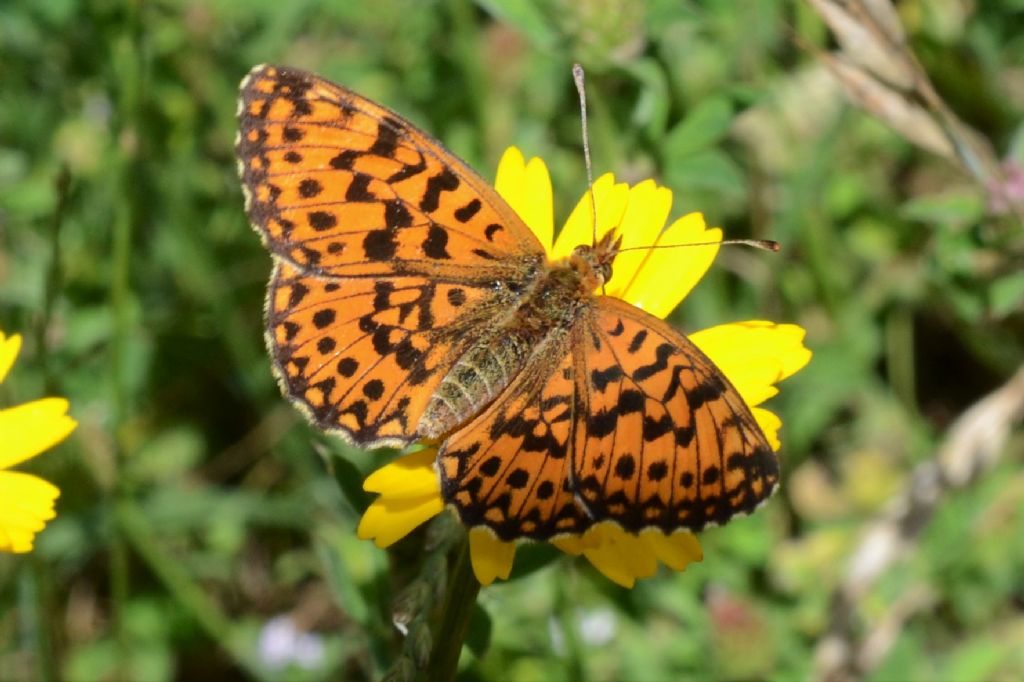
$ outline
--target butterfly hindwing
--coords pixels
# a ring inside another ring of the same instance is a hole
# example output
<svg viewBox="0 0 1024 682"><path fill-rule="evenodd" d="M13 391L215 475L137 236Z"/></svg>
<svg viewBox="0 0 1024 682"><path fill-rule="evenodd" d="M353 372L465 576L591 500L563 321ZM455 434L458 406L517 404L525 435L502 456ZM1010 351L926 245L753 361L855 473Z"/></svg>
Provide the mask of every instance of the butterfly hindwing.
<svg viewBox="0 0 1024 682"><path fill-rule="evenodd" d="M778 461L741 397L709 359L679 333L660 320L615 298L598 297L594 305L584 308L562 343L543 349L498 400L446 442L439 455L443 496L468 526L486 525L504 540L526 537L541 540L582 533L596 522L610 520L632 532L654 527L669 533L680 528L698 530L711 523L724 523L733 515L752 511L773 492L778 480Z"/></svg>
<svg viewBox="0 0 1024 682"><path fill-rule="evenodd" d="M612 519L631 532L653 526L668 532L681 527L698 530L711 523L724 523L735 514L751 512L772 493L778 481L778 461L743 399L718 368L682 334L654 316L618 299L601 296L590 311L584 342L574 349L578 356L577 392L584 398L576 428L573 477L578 493L595 519Z"/></svg>
<svg viewBox="0 0 1024 682"><path fill-rule="evenodd" d="M309 276L289 262L278 260L268 288L267 335L274 366L285 394L300 405L316 425L365 446L404 445L415 439L418 422L434 389L473 336L471 331L513 303L488 287L440 281L420 276L377 278L330 278Z"/></svg>
<svg viewBox="0 0 1024 682"><path fill-rule="evenodd" d="M570 454L577 409L573 345L579 341L574 331L549 341L498 399L473 420L450 436L439 451L438 462L444 499L457 510L464 525L490 527L503 541L525 537L542 540L558 535L582 533L590 523L572 491Z"/></svg>

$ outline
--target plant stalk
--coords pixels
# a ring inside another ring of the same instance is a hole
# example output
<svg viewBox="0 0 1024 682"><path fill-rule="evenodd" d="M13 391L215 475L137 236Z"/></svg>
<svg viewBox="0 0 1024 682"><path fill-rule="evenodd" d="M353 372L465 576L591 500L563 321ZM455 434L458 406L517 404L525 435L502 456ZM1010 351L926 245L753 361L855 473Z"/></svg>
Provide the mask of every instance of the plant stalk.
<svg viewBox="0 0 1024 682"><path fill-rule="evenodd" d="M433 682L447 682L454 679L469 623L480 587L471 566L468 538L464 538L458 550L458 557L450 574L447 587L440 625L436 632L427 670L427 678Z"/></svg>

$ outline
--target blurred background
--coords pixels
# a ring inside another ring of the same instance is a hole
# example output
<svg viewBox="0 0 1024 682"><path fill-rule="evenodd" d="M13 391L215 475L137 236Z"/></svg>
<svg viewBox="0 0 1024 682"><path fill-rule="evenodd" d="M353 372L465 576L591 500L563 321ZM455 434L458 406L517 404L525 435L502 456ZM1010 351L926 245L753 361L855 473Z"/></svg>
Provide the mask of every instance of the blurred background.
<svg viewBox="0 0 1024 682"><path fill-rule="evenodd" d="M698 209L731 237L772 238L784 244L781 255L729 248L672 319L686 331L752 317L801 324L815 359L768 404L782 417L784 480L780 493L757 514L703 534L704 562L620 589L582 562L538 547L520 551L515 579L484 589L460 675L466 680L893 679L1012 680L1024 669L1024 441L1014 428L1023 404L1024 310L1024 2L889 1L383 0L363 2L20 0L0 4L0 330L25 336L23 353L0 393L3 406L47 395L65 395L80 426L67 442L23 466L60 486L57 514L30 555L0 555L0 678L16 680L376 679L404 647L390 620L391 604L421 554L422 532L386 552L355 538L363 477L393 454L358 452L312 430L278 393L262 343L262 300L271 261L245 219L233 151L237 84L253 64L271 62L310 69L393 108L431 133L490 179L507 144L548 160L555 187L557 225L586 188L571 63L587 67L594 170L634 182L651 176L674 191L673 217Z"/></svg>

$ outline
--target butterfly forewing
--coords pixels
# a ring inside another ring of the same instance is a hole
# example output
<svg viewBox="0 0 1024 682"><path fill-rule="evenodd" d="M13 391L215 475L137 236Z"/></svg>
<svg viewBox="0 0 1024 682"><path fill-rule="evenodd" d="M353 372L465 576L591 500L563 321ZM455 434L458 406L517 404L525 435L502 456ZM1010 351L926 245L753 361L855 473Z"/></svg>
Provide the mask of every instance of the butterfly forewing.
<svg viewBox="0 0 1024 682"><path fill-rule="evenodd" d="M514 276L523 258L541 261L544 248L497 193L456 157L394 113L342 87L305 72L282 67L259 66L243 82L239 109L240 129L237 149L250 219L264 237L272 253L311 273L348 276L395 274L396 270L460 278L478 274L481 267L488 267L495 275Z"/></svg>

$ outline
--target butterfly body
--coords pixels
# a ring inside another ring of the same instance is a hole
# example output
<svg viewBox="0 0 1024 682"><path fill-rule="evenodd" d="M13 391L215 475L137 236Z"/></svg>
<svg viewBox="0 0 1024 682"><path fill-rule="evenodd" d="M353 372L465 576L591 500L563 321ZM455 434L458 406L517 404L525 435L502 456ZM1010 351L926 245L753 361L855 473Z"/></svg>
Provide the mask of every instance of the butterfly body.
<svg viewBox="0 0 1024 682"><path fill-rule="evenodd" d="M580 535L598 521L611 521L631 531L697 529L753 510L772 494L778 481L778 461L743 399L715 365L680 332L632 305L600 293L621 244L608 233L594 244L582 244L565 260L549 262L543 245L498 194L455 156L392 111L315 75L283 67L259 66L242 82L237 149L247 212L276 262L267 293L266 340L283 392L319 427L364 447L403 446L425 438L441 441L436 464L442 497L469 527L485 526L504 540Z"/></svg>
<svg viewBox="0 0 1024 682"><path fill-rule="evenodd" d="M517 301L509 307L509 313L497 319L451 368L435 392L419 424L420 437L438 439L476 414L495 399L525 367L541 363L545 353L561 347L582 309L595 303L594 291L610 278L610 264L618 247L613 245L610 232L608 237L595 247L580 246L569 259L533 270Z"/></svg>

